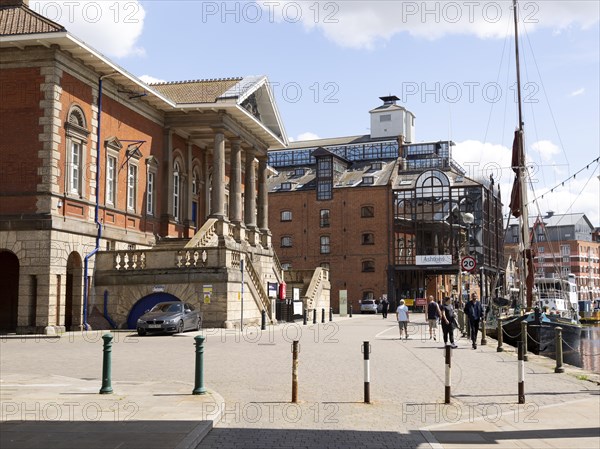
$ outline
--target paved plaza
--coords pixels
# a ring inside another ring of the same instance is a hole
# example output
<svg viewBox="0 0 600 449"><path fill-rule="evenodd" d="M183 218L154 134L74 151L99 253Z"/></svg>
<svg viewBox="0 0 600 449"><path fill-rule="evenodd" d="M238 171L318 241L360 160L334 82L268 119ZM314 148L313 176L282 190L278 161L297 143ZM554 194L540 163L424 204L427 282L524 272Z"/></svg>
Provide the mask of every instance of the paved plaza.
<svg viewBox="0 0 600 449"><path fill-rule="evenodd" d="M337 319L330 323L313 325L283 324L261 331L254 326L243 330L207 329L201 332L206 336L205 377L208 395L191 396L194 385L194 332L181 335L140 337L132 333L116 332L113 348L112 395L99 395L102 369L102 332L66 334L59 338L5 338L0 341L2 419L1 448L197 448L460 448L599 448L600 394L598 375L570 367L564 374L553 373L553 361L532 355L526 365L526 404L517 404L517 362L513 349L497 354L494 340L474 351L467 341L459 339L452 361L452 404L444 404L444 344L430 339L422 316L413 314L409 340L400 340L392 314L386 321L379 315ZM291 341L300 340L298 404L291 404ZM371 404L363 403L363 341L371 342Z"/></svg>

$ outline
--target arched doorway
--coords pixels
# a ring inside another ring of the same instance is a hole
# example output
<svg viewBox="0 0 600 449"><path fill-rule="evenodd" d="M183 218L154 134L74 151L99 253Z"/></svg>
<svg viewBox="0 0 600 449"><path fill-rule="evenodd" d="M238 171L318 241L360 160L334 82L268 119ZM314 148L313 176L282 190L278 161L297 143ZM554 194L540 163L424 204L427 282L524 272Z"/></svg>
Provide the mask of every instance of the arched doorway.
<svg viewBox="0 0 600 449"><path fill-rule="evenodd" d="M137 320L141 316L148 310L157 304L161 302L172 301L181 301L173 295L166 293L153 293L139 300L134 304L129 313L127 321L128 329L136 329Z"/></svg>
<svg viewBox="0 0 600 449"><path fill-rule="evenodd" d="M19 262L18 258L14 253L7 251L0 251L0 331L9 332L15 332L17 327L18 305L19 275Z"/></svg>
<svg viewBox="0 0 600 449"><path fill-rule="evenodd" d="M73 330L73 327L81 325L82 305L82 263L80 255L76 252L72 252L69 256L67 261L66 274L65 310L65 327L67 331Z"/></svg>

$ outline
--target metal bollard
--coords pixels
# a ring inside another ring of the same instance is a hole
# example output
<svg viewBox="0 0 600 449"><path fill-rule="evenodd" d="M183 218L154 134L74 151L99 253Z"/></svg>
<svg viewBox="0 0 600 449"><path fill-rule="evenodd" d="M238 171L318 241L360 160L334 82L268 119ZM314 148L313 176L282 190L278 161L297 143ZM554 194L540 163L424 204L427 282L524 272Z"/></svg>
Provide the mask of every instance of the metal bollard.
<svg viewBox="0 0 600 449"><path fill-rule="evenodd" d="M201 395L206 394L206 390L204 386L203 371L203 363L204 345L205 337L200 335L194 337L196 347L195 370L195 384L193 392L193 395Z"/></svg>
<svg viewBox="0 0 600 449"><path fill-rule="evenodd" d="M350 304L349 307L349 317L352 318L353 308L352 304Z"/></svg>
<svg viewBox="0 0 600 449"><path fill-rule="evenodd" d="M333 309L334 308L330 307L329 312L329 320L330 322L333 321Z"/></svg>
<svg viewBox="0 0 600 449"><path fill-rule="evenodd" d="M524 362L524 346L523 341L519 341L518 344L518 404L524 404L525 402L524 375L525 375Z"/></svg>
<svg viewBox="0 0 600 449"><path fill-rule="evenodd" d="M498 318L497 325L497 342L498 340L497 352L503 352L503 334L502 323L500 319L501 318Z"/></svg>
<svg viewBox="0 0 600 449"><path fill-rule="evenodd" d="M112 345L113 335L109 333L102 335L103 343L103 358L102 381L102 385L99 394L110 394L114 392L111 385L111 370L112 364L111 360L112 352Z"/></svg>
<svg viewBox="0 0 600 449"><path fill-rule="evenodd" d="M482 346L487 345L486 328L486 321L485 316L482 320L481 325L481 333L482 331L481 343L480 343Z"/></svg>
<svg viewBox="0 0 600 449"><path fill-rule="evenodd" d="M521 320L521 340L523 343L523 359L524 361L528 361L527 348L528 333L527 326L527 322L523 320L522 322Z"/></svg>
<svg viewBox="0 0 600 449"><path fill-rule="evenodd" d="M554 372L557 373L564 373L565 370L563 366L563 359L562 336L562 327L555 327L555 336L556 366Z"/></svg>
<svg viewBox="0 0 600 449"><path fill-rule="evenodd" d="M452 350L451 346L446 346L445 349L445 399L444 404L450 404L451 392L451 360Z"/></svg>
<svg viewBox="0 0 600 449"><path fill-rule="evenodd" d="M325 310L326 309L322 308L321 321L323 323L325 323Z"/></svg>
<svg viewBox="0 0 600 449"><path fill-rule="evenodd" d="M261 330L266 330L266 311L264 308L261 313Z"/></svg>
<svg viewBox="0 0 600 449"><path fill-rule="evenodd" d="M294 340L292 346L293 361L292 366L292 398L291 403L297 403L298 399L298 362L299 344L299 340Z"/></svg>
<svg viewBox="0 0 600 449"><path fill-rule="evenodd" d="M313 324L316 324L317 322L317 310L315 309L313 309Z"/></svg>
<svg viewBox="0 0 600 449"><path fill-rule="evenodd" d="M307 325L307 318L308 312L306 308L303 311L303 325Z"/></svg>
<svg viewBox="0 0 600 449"><path fill-rule="evenodd" d="M363 344L362 350L364 362L364 403L370 403L370 362L369 358L370 352L370 345L368 341L364 341Z"/></svg>

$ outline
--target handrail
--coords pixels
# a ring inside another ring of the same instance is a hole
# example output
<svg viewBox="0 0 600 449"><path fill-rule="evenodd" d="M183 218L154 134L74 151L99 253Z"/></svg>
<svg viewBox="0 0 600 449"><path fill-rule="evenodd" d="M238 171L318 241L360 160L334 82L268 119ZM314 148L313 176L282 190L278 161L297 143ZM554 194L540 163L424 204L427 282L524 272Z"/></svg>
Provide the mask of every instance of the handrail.
<svg viewBox="0 0 600 449"><path fill-rule="evenodd" d="M275 267L274 271L276 275L278 282L281 283L284 281L283 267L282 267L279 259L274 250L273 253L273 259Z"/></svg>
<svg viewBox="0 0 600 449"><path fill-rule="evenodd" d="M202 247L206 245L212 238L216 233L216 224L219 219L213 218L209 218L203 225L194 235L190 240L185 246L185 248L189 248Z"/></svg>
<svg viewBox="0 0 600 449"><path fill-rule="evenodd" d="M255 301L256 301L258 305L267 310L268 315L272 317L271 305L267 293L264 288L260 280L260 277L253 265L248 254L245 254L245 263L244 265L247 269L247 271L258 295L258 298L255 297ZM259 300L263 303L261 304L257 301Z"/></svg>
<svg viewBox="0 0 600 449"><path fill-rule="evenodd" d="M306 298L306 308L310 310L310 309L314 309L315 303L316 298L321 295L322 289L322 281L325 277L325 270L319 266L315 271L312 277L311 281L304 297Z"/></svg>

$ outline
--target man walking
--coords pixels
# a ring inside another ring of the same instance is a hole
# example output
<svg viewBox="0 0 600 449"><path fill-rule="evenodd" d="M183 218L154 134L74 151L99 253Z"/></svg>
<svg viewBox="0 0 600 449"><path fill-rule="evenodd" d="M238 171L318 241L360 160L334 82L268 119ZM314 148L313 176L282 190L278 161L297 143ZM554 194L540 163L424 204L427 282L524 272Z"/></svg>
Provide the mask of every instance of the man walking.
<svg viewBox="0 0 600 449"><path fill-rule="evenodd" d="M438 320L441 316L440 308L436 302L435 303L434 298L431 294L428 298L428 304L426 310L426 318L428 323L430 336L430 341L433 337L434 342L436 339L436 332Z"/></svg>
<svg viewBox="0 0 600 449"><path fill-rule="evenodd" d="M387 319L388 312L389 308L389 303L387 299L387 297L383 297L382 302L381 300L382 309L382 313L383 319Z"/></svg>
<svg viewBox="0 0 600 449"><path fill-rule="evenodd" d="M476 293L472 293L470 301L466 305L464 310L469 322L470 328L470 336L472 341L472 345L473 349L477 349L477 339L479 328L479 323L483 316L483 310L481 304L478 300Z"/></svg>
<svg viewBox="0 0 600 449"><path fill-rule="evenodd" d="M406 339L407 341L408 337L408 333L407 326L409 319L409 313L408 308L405 304L405 302L402 298L396 311L397 319L399 325L400 339L402 339L402 331L404 328Z"/></svg>

